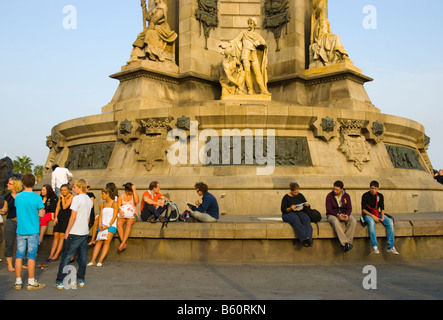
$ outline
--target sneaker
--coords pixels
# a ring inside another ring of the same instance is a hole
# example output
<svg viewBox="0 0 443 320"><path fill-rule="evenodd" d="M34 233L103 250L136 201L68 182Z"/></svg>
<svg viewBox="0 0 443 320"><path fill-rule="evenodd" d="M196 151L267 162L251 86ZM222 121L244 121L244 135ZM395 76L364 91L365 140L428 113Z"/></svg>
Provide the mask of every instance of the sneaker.
<svg viewBox="0 0 443 320"><path fill-rule="evenodd" d="M100 262L99 262L95 265L98 267L102 267L104 265Z"/></svg>
<svg viewBox="0 0 443 320"><path fill-rule="evenodd" d="M96 264L94 262L90 262L86 265L88 266L86 267L93 266Z"/></svg>
<svg viewBox="0 0 443 320"><path fill-rule="evenodd" d="M85 282L82 280L77 283L77 287L83 288L85 286Z"/></svg>
<svg viewBox="0 0 443 320"><path fill-rule="evenodd" d="M46 287L46 285L38 283L36 280L33 285L32 285L28 283L26 287L27 290L35 290L42 289Z"/></svg>
<svg viewBox="0 0 443 320"><path fill-rule="evenodd" d="M393 248L389 248L388 247L387 252L392 253L398 255L399 254L395 248L396 247L391 247Z"/></svg>
<svg viewBox="0 0 443 320"><path fill-rule="evenodd" d="M21 283L16 283L13 288L16 290L21 290L23 286L23 284Z"/></svg>
<svg viewBox="0 0 443 320"><path fill-rule="evenodd" d="M373 249L373 253L378 254L380 253L378 247L379 246L374 246Z"/></svg>
<svg viewBox="0 0 443 320"><path fill-rule="evenodd" d="M348 252L349 251L353 248L353 245L350 243L346 243L344 247L344 252Z"/></svg>
<svg viewBox="0 0 443 320"><path fill-rule="evenodd" d="M56 283L54 287L59 290L63 290L64 289L64 285L61 281L60 283Z"/></svg>

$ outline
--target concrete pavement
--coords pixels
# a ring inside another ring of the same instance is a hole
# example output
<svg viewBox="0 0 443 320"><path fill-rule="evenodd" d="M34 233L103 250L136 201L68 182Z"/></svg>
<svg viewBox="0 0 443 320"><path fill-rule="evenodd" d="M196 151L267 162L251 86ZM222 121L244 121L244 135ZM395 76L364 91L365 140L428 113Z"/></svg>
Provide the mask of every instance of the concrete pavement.
<svg viewBox="0 0 443 320"><path fill-rule="evenodd" d="M88 267L86 277L86 287L66 290L57 290L53 287L59 263L52 261L46 269L37 269L36 278L48 287L35 291L16 291L12 288L16 275L7 271L5 262L0 263L0 300L94 300L98 299L147 300L210 300L214 301L225 300L231 301L246 300L287 300L302 299L307 300L328 299L341 300L348 299L367 300L413 299L426 300L443 299L443 260L424 260L385 262L381 261L355 263L351 262L315 264L311 263L211 263L122 260L107 259L102 267ZM27 272L23 271L23 279L27 282ZM375 267L367 271L363 269L368 265ZM47 262L37 261L37 264Z"/></svg>

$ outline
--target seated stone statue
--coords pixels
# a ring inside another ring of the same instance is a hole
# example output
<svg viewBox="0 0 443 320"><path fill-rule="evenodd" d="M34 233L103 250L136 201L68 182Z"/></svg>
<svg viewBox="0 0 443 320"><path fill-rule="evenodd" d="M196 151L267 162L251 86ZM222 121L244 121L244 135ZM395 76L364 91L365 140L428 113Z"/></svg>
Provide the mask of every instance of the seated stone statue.
<svg viewBox="0 0 443 320"><path fill-rule="evenodd" d="M155 5L148 11L147 11L145 2L142 2L143 14L144 19L148 22L148 27L143 30L138 36L136 40L133 44L133 50L130 59L128 63L135 61L147 59L155 61L165 61L163 54L167 45L174 43L178 35L172 30L167 22L167 13L168 9L167 6L163 0L155 0Z"/></svg>
<svg viewBox="0 0 443 320"><path fill-rule="evenodd" d="M246 94L244 90L245 80L245 72L241 63L237 58L232 45L228 45L226 48L221 47L225 56L222 63L220 82L222 89L221 99L231 95Z"/></svg>
<svg viewBox="0 0 443 320"><path fill-rule="evenodd" d="M349 59L348 55L341 41L339 36L332 33L330 28L330 24L325 14L325 0L313 0L314 11L312 18L311 40L310 51L310 68L321 67L340 63Z"/></svg>

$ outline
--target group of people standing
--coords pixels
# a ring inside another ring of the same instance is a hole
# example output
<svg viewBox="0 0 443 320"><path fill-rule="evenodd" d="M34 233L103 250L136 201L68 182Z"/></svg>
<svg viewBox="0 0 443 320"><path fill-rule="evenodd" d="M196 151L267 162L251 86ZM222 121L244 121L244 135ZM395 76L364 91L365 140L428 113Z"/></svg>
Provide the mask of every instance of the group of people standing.
<svg viewBox="0 0 443 320"><path fill-rule="evenodd" d="M352 244L357 221L352 215L352 204L350 195L346 191L342 181L336 181L333 185L333 190L327 194L325 203L327 220L330 224L337 236L343 251L347 252L353 248ZM362 195L361 202L362 211L360 220L363 226L367 226L373 253L377 254L380 252L376 233L376 224L380 223L386 228L387 238L387 252L398 254L394 246L394 226L393 219L385 213L384 197L379 191L379 183L373 180L370 184L370 190ZM301 192L298 183L290 182L290 192L284 196L281 202L282 221L288 222L293 228L299 240L306 248L313 245L312 229L311 222L318 222L312 221L309 215L311 210L310 204ZM345 224L345 229L341 225Z"/></svg>
<svg viewBox="0 0 443 320"><path fill-rule="evenodd" d="M49 222L53 220L53 242L47 262L60 261L55 287L64 290L63 280L67 274L65 267L76 258L78 263L77 280L74 285L83 288L87 266L101 266L109 251L111 242L117 233L120 240L119 251L125 251L132 227L137 221L162 222L170 201L160 191L159 181L152 181L147 191L142 194L139 216L137 206L140 201L135 185L129 182L123 185L124 193L118 196L118 187L110 181L101 191L102 201L98 204L99 212L96 217L94 209L95 196L90 190L89 184L82 178L73 182L71 194L69 182L72 176L67 169L55 166L52 184L47 184L42 187L40 195L32 191L36 181L34 175L26 174L22 179L10 178L8 184L8 194L5 198L4 205L0 206L0 214L5 217L5 255L9 271L16 274L14 289L19 290L23 288L23 282L21 278L22 268L28 269L28 279L27 290L34 290L44 288L34 277L37 251L43 241ZM202 203L188 204L192 218L196 221L215 222L219 217L219 208L216 198L208 192L208 187L203 181L195 184L196 193L202 197ZM94 247L91 260L87 263L87 247ZM15 265L13 263L13 251L16 243ZM23 266L23 261L27 257L27 266ZM90 232L92 237L88 243Z"/></svg>

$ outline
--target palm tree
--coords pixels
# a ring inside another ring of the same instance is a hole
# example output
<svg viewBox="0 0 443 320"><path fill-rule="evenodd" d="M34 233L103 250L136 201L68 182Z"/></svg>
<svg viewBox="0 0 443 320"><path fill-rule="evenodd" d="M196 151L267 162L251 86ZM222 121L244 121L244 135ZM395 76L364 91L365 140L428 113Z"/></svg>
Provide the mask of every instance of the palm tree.
<svg viewBox="0 0 443 320"><path fill-rule="evenodd" d="M43 165L35 165L33 171L34 174L36 178L37 182L40 182L43 176L43 174L44 170Z"/></svg>
<svg viewBox="0 0 443 320"><path fill-rule="evenodd" d="M13 161L13 171L16 172L23 174L29 173L32 172L32 165L33 167L32 159L27 156L24 155L23 157L16 157L16 160Z"/></svg>

